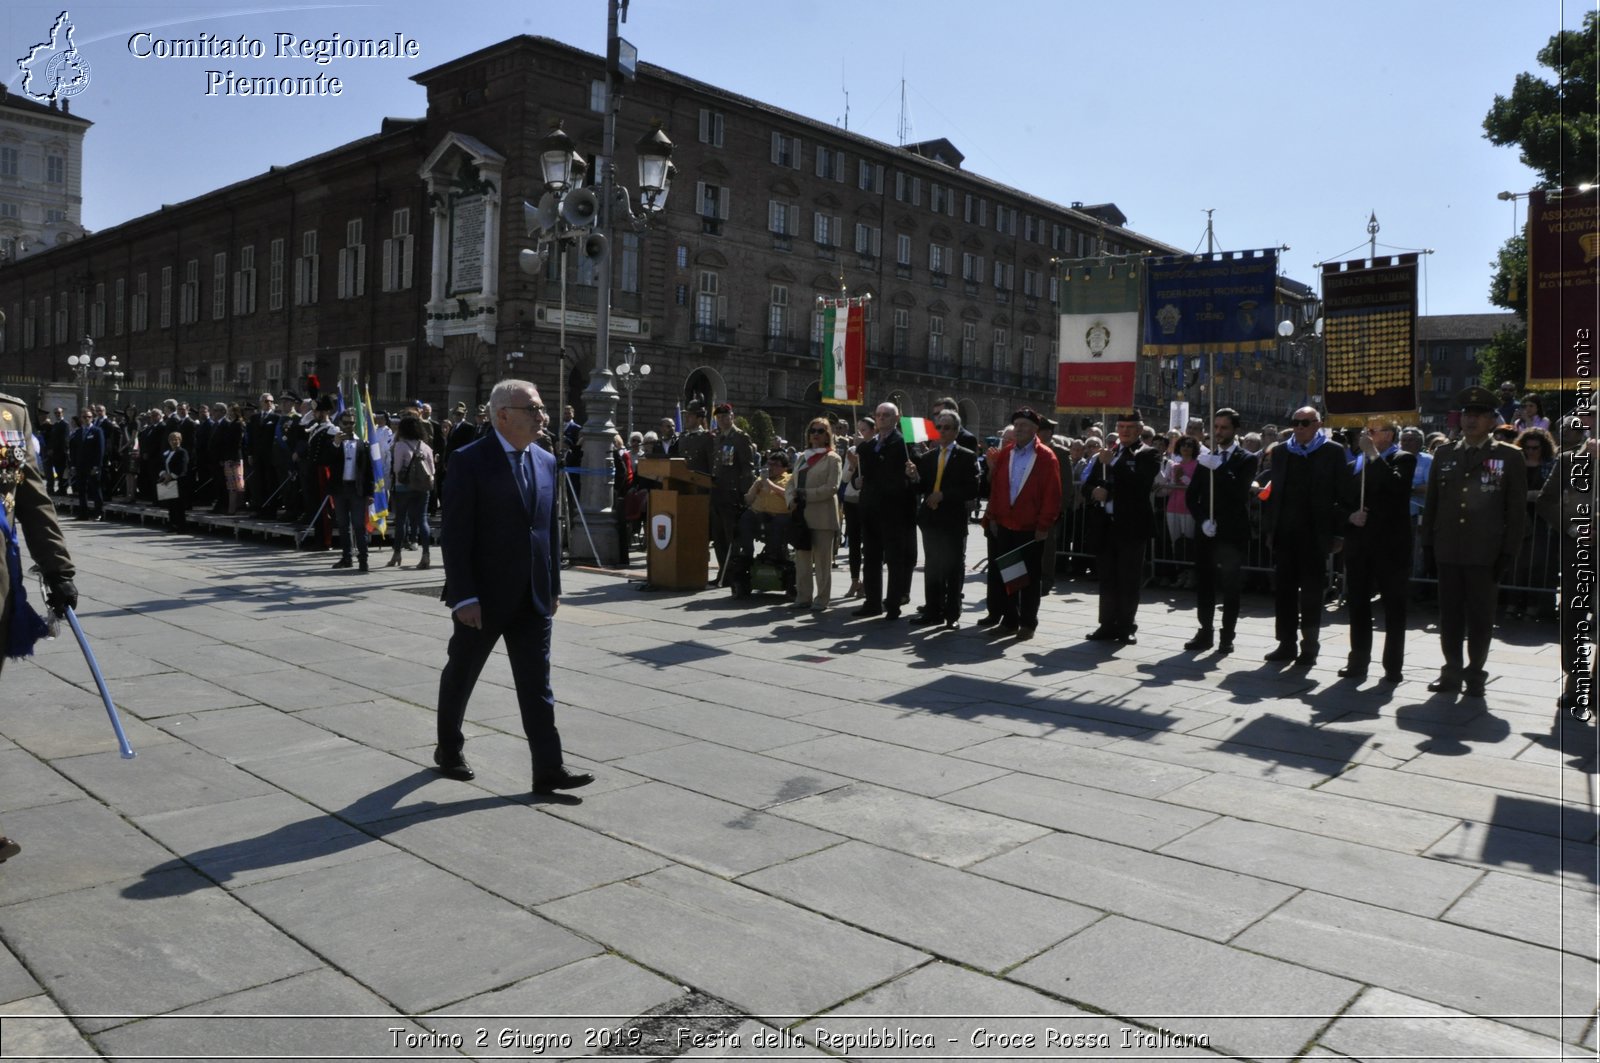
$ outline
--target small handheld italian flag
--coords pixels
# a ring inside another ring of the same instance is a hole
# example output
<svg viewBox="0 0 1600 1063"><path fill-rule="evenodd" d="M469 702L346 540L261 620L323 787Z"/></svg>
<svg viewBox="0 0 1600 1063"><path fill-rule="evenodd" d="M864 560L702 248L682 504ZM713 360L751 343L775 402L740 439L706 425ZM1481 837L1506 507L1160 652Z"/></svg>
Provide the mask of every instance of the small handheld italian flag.
<svg viewBox="0 0 1600 1063"><path fill-rule="evenodd" d="M902 417L900 421L901 433L906 443L919 443L938 439L938 432L933 420L924 418Z"/></svg>
<svg viewBox="0 0 1600 1063"><path fill-rule="evenodd" d="M1033 544L1025 543L1015 549L997 557L991 564L997 567L1007 593L1012 593L1029 583L1029 576L1025 559L1026 552Z"/></svg>
<svg viewBox="0 0 1600 1063"><path fill-rule="evenodd" d="M820 398L824 404L861 405L864 398L866 359L864 333L866 296L859 299L818 299L819 307L823 314Z"/></svg>

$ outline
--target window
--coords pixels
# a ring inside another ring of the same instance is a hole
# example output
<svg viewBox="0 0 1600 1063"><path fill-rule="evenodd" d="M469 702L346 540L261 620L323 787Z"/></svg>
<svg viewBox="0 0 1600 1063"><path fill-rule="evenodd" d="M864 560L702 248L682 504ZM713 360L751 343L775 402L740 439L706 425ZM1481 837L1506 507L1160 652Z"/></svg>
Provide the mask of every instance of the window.
<svg viewBox="0 0 1600 1063"><path fill-rule="evenodd" d="M731 196L730 191L723 187L703 182L697 182L696 202L702 221L702 231L709 234L720 234L722 221L728 220Z"/></svg>
<svg viewBox="0 0 1600 1063"><path fill-rule="evenodd" d="M25 348L32 348L36 341L36 302L33 298L27 301L27 310L23 322L23 330L22 341Z"/></svg>
<svg viewBox="0 0 1600 1063"><path fill-rule="evenodd" d="M226 388L226 364L213 364L210 368L210 378L211 386L214 391L220 391Z"/></svg>
<svg viewBox="0 0 1600 1063"><path fill-rule="evenodd" d="M1036 368L1034 364L1034 335L1023 335L1021 343L1021 372L1025 382L1031 382L1034 377Z"/></svg>
<svg viewBox="0 0 1600 1063"><path fill-rule="evenodd" d="M607 98L606 83L604 79L594 79L590 81L588 106L592 112L604 114L607 108Z"/></svg>
<svg viewBox="0 0 1600 1063"><path fill-rule="evenodd" d="M726 299L719 295L719 275L714 271L700 271L695 304L695 325L702 327L722 327L726 317Z"/></svg>
<svg viewBox="0 0 1600 1063"><path fill-rule="evenodd" d="M787 339L788 334L787 314L789 299L787 286L775 285L771 287L768 309L767 333L769 340Z"/></svg>
<svg viewBox="0 0 1600 1063"><path fill-rule="evenodd" d="M1015 208L1010 207L1000 204L995 205L995 231L1005 235L1016 235L1017 227L1017 212Z"/></svg>
<svg viewBox="0 0 1600 1063"><path fill-rule="evenodd" d="M814 212L814 241L819 247L828 248L837 246L841 227L840 219L836 216L825 215L820 212Z"/></svg>
<svg viewBox="0 0 1600 1063"><path fill-rule="evenodd" d="M1040 219L1030 214L1025 214L1023 218L1023 238L1030 242L1041 242L1042 226Z"/></svg>
<svg viewBox="0 0 1600 1063"><path fill-rule="evenodd" d="M1008 355L1008 330L1003 328L996 328L993 333L992 367L994 372L1001 373L1007 371Z"/></svg>
<svg viewBox="0 0 1600 1063"><path fill-rule="evenodd" d="M960 353L962 366L966 368L976 367L976 335L977 327L975 322L963 322Z"/></svg>
<svg viewBox="0 0 1600 1063"><path fill-rule="evenodd" d="M294 300L296 305L316 304L318 295L319 235L315 229L302 232L302 244L301 253L295 262L294 291Z"/></svg>
<svg viewBox="0 0 1600 1063"><path fill-rule="evenodd" d="M793 137L774 131L771 135L771 161L775 164L795 169L799 169L801 165L801 141L799 137Z"/></svg>
<svg viewBox="0 0 1600 1063"><path fill-rule="evenodd" d="M8 177L15 178L19 176L19 150L15 147L0 147L0 177Z"/></svg>
<svg viewBox="0 0 1600 1063"><path fill-rule="evenodd" d="M1059 302L1059 278L1053 274L1048 280L1049 300L1053 306Z"/></svg>
<svg viewBox="0 0 1600 1063"><path fill-rule="evenodd" d="M189 259L185 264L184 280L180 288L180 302L179 321L183 324L192 324L198 321L200 296L199 265L198 259Z"/></svg>
<svg viewBox="0 0 1600 1063"><path fill-rule="evenodd" d="M67 220L67 214L65 210L58 208L48 208L45 212L45 221L47 224L56 223L65 223Z"/></svg>
<svg viewBox="0 0 1600 1063"><path fill-rule="evenodd" d="M896 264L905 267L911 267L911 237L907 234L898 234L896 246Z"/></svg>
<svg viewBox="0 0 1600 1063"><path fill-rule="evenodd" d="M881 194L883 190L883 182L884 168L882 164L872 163L862 158L858 163L858 188L872 193Z"/></svg>
<svg viewBox="0 0 1600 1063"><path fill-rule="evenodd" d="M247 388L253 379L253 363L246 361L237 364L235 368L235 382L243 388Z"/></svg>
<svg viewBox="0 0 1600 1063"><path fill-rule="evenodd" d="M407 361L407 352L405 348L387 348L384 353L384 374L380 384L381 394L391 397L399 397L405 390L405 380Z"/></svg>
<svg viewBox="0 0 1600 1063"><path fill-rule="evenodd" d="M994 265L993 277L995 289L1002 291L1010 291L1013 285L1014 273L1014 265L997 261Z"/></svg>
<svg viewBox="0 0 1600 1063"><path fill-rule="evenodd" d="M105 284L101 282L96 284L94 291L94 298L90 309L89 334L96 338L103 338L105 334L106 310L106 297Z"/></svg>
<svg viewBox="0 0 1600 1063"><path fill-rule="evenodd" d="M276 393L282 389L283 383L283 373L284 363L282 359L274 359L265 361L262 381L263 389L269 392Z"/></svg>
<svg viewBox="0 0 1600 1063"><path fill-rule="evenodd" d="M339 280L337 298L342 299L358 298L364 295L365 267L365 253L363 219L348 220L346 227L346 244L339 252L338 259Z"/></svg>
<svg viewBox="0 0 1600 1063"><path fill-rule="evenodd" d="M966 223L981 226L987 226L988 205L986 198L967 193L964 197L963 208L963 219Z"/></svg>
<svg viewBox="0 0 1600 1063"><path fill-rule="evenodd" d="M628 293L638 293L640 289L640 236L636 233L628 232L621 235L620 273L619 284L621 291Z"/></svg>
<svg viewBox="0 0 1600 1063"><path fill-rule="evenodd" d="M149 326L149 309L148 274L141 272L136 275L131 311L131 327L134 332L145 332Z"/></svg>
<svg viewBox="0 0 1600 1063"><path fill-rule="evenodd" d="M981 283L984 275L984 260L983 256L963 251L962 258L962 276L964 281L972 283Z"/></svg>
<svg viewBox="0 0 1600 1063"><path fill-rule="evenodd" d="M220 320L226 316L228 283L227 262L227 252L217 252L213 258L213 291L211 319Z"/></svg>
<svg viewBox="0 0 1600 1063"><path fill-rule="evenodd" d="M124 334L126 299L126 278L119 278L114 282L113 309L113 326L114 334L119 336Z"/></svg>
<svg viewBox="0 0 1600 1063"><path fill-rule="evenodd" d="M954 216L954 194L952 189L937 182L930 182L929 189L929 206L933 212Z"/></svg>
<svg viewBox="0 0 1600 1063"><path fill-rule="evenodd" d="M386 291L407 290L412 286L414 242L410 224L411 218L411 208L403 208L391 212L391 235L382 244L382 273L381 290Z"/></svg>
<svg viewBox="0 0 1600 1063"><path fill-rule="evenodd" d="M53 184L66 184L66 160L64 156L54 153L46 155L46 182Z"/></svg>
<svg viewBox="0 0 1600 1063"><path fill-rule="evenodd" d="M929 244L929 268L931 273L938 275L948 274L951 256L948 248L935 244Z"/></svg>
<svg viewBox="0 0 1600 1063"><path fill-rule="evenodd" d="M60 344L68 341L70 333L70 309L68 292L62 291L56 306L54 318L54 342Z"/></svg>
<svg viewBox="0 0 1600 1063"><path fill-rule="evenodd" d="M862 223L857 223L855 227L854 240L854 249L856 254L864 258L876 259L880 253L880 246L881 232L879 228Z"/></svg>
<svg viewBox="0 0 1600 1063"><path fill-rule="evenodd" d="M916 205L920 205L922 183L920 177L914 177L904 172L897 172L895 184L895 200Z"/></svg>
<svg viewBox="0 0 1600 1063"><path fill-rule="evenodd" d="M173 271L171 266L164 266L161 271L160 282L160 301L159 324L163 329L172 327L172 319Z"/></svg>
<svg viewBox="0 0 1600 1063"><path fill-rule="evenodd" d="M843 151L820 145L816 148L815 175L820 178L842 182L844 178L845 163Z"/></svg>
<svg viewBox="0 0 1600 1063"><path fill-rule="evenodd" d="M1445 395L1449 394L1454 390L1453 386L1452 377L1448 374L1434 374L1434 394Z"/></svg>
<svg viewBox="0 0 1600 1063"><path fill-rule="evenodd" d="M339 357L339 380L353 383L359 378L361 367L361 356L359 351L341 351Z"/></svg>
<svg viewBox="0 0 1600 1063"><path fill-rule="evenodd" d="M8 201L0 201L0 218L18 218L20 215L18 204Z"/></svg>
<svg viewBox="0 0 1600 1063"><path fill-rule="evenodd" d="M942 315L930 314L929 319L928 352L928 359L931 365L942 363L944 359L944 320Z"/></svg>
<svg viewBox="0 0 1600 1063"><path fill-rule="evenodd" d="M909 351L909 310L902 308L895 308L893 319L893 353L899 357L904 357Z"/></svg>
<svg viewBox="0 0 1600 1063"><path fill-rule="evenodd" d="M769 231L775 235L792 237L798 234L798 205L777 200L769 200Z"/></svg>
<svg viewBox="0 0 1600 1063"><path fill-rule="evenodd" d="M1052 250L1060 252L1066 250L1070 245L1070 234L1064 225L1060 223L1052 223L1050 245Z"/></svg>
<svg viewBox="0 0 1600 1063"><path fill-rule="evenodd" d="M283 306L284 284L284 246L285 242L283 238L274 238L269 245L269 310L281 310Z"/></svg>
<svg viewBox="0 0 1600 1063"><path fill-rule="evenodd" d="M702 107L699 111L699 131L698 138L700 142L719 148L724 146L724 116L720 113Z"/></svg>
<svg viewBox="0 0 1600 1063"><path fill-rule="evenodd" d="M242 315L254 313L256 309L257 274L254 263L254 245L246 245L239 250L238 270L233 274L233 314Z"/></svg>
<svg viewBox="0 0 1600 1063"><path fill-rule="evenodd" d="M1043 293L1043 282L1042 275L1038 270L1030 269L1024 269L1024 275L1023 292L1024 296L1031 299L1040 297Z"/></svg>

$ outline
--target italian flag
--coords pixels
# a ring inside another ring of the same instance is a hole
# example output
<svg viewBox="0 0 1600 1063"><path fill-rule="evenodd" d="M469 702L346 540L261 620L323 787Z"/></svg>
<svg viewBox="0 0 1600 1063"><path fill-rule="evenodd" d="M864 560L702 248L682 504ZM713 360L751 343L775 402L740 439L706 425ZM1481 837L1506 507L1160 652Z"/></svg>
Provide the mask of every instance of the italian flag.
<svg viewBox="0 0 1600 1063"><path fill-rule="evenodd" d="M864 335L865 307L859 302L848 300L825 300L824 305L822 371L820 398L824 404L861 405L864 398L865 370L865 348Z"/></svg>
<svg viewBox="0 0 1600 1063"><path fill-rule="evenodd" d="M939 434L933 420L924 418L902 417L900 421L901 434L907 443L918 443L936 440Z"/></svg>
<svg viewBox="0 0 1600 1063"><path fill-rule="evenodd" d="M998 557L992 563L997 566L1006 591L1009 595L1030 582L1024 555L1031 544L1025 544Z"/></svg>

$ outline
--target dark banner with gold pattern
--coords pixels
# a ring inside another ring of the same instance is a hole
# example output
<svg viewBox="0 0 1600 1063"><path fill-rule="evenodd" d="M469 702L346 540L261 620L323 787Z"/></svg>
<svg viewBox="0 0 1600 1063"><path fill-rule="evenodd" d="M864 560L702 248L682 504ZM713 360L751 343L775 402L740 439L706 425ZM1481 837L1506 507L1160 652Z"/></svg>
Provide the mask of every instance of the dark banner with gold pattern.
<svg viewBox="0 0 1600 1063"><path fill-rule="evenodd" d="M1326 374L1325 401L1328 425L1357 426L1374 416L1390 416L1414 422L1419 410L1414 381L1415 324L1417 305L1417 255L1324 264L1322 283Z"/></svg>
<svg viewBox="0 0 1600 1063"><path fill-rule="evenodd" d="M1527 387L1589 392L1596 377L1595 352L1600 323L1600 188L1530 192L1528 230L1529 262Z"/></svg>

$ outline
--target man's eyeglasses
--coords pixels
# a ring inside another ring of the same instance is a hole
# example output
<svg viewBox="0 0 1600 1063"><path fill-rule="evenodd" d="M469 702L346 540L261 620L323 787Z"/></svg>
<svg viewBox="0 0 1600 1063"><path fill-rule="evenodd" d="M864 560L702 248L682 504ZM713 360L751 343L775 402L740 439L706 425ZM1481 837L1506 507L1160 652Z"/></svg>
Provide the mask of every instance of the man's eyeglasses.
<svg viewBox="0 0 1600 1063"><path fill-rule="evenodd" d="M1290 422L1294 427L1309 427L1314 426L1319 423L1316 419L1295 419Z"/></svg>
<svg viewBox="0 0 1600 1063"><path fill-rule="evenodd" d="M502 409L520 410L532 413L539 416L544 416L547 412L547 408L540 404L532 404L528 405L506 406Z"/></svg>

